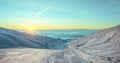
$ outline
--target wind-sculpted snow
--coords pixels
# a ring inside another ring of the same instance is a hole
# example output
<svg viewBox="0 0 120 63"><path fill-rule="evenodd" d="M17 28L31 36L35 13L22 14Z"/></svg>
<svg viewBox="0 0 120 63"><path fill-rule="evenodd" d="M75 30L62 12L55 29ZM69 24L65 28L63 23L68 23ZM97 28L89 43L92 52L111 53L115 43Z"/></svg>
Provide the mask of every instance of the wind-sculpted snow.
<svg viewBox="0 0 120 63"><path fill-rule="evenodd" d="M61 45L66 43L66 41L64 40L58 39L42 36L41 36L33 34L20 32L14 30L2 28L0 28L0 48L11 48L22 47L37 48L43 48L52 49L56 49L60 48L58 47L63 48L65 47L60 47L61 46L63 46Z"/></svg>
<svg viewBox="0 0 120 63"><path fill-rule="evenodd" d="M68 49L65 50L61 52L52 54L51 56L44 58L44 60L40 63L44 62L42 63L120 63L120 26L117 26L115 27L103 30L100 31L87 36L83 37L79 39L74 40L69 43L68 44Z"/></svg>

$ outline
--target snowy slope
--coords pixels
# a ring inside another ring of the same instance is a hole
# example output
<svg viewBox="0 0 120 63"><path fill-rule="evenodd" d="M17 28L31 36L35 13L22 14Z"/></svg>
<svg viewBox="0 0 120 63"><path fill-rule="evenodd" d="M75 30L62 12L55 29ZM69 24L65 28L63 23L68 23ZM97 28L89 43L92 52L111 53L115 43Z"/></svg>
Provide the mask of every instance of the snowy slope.
<svg viewBox="0 0 120 63"><path fill-rule="evenodd" d="M37 48L42 48L53 49L57 48L66 42L65 40L58 39L42 36L41 36L33 34L20 32L14 30L2 28L0 28L0 48L11 48L22 47Z"/></svg>
<svg viewBox="0 0 120 63"><path fill-rule="evenodd" d="M111 28L100 31L87 36L83 37L79 39L74 40L69 43L68 44L69 48L68 46L68 49L64 50L64 51L52 54L51 55L51 56L44 58L42 62L40 63L120 63L120 25L112 28ZM52 61L49 59L53 59Z"/></svg>
<svg viewBox="0 0 120 63"><path fill-rule="evenodd" d="M40 63L40 61L41 61L43 57L50 55L51 53L60 52L60 50L55 50L57 51L44 49L39 49L25 48L11 48L9 49L0 49L0 63Z"/></svg>
<svg viewBox="0 0 120 63"><path fill-rule="evenodd" d="M84 37L74 40L69 43L68 44L68 48L63 50L55 50L39 49L34 49L24 48L18 49L20 48L6 49L0 49L0 63L10 63L8 62L15 63L120 63L120 26L116 26L116 27L111 28L100 31Z"/></svg>
<svg viewBox="0 0 120 63"><path fill-rule="evenodd" d="M106 55L111 55L120 51L119 47L120 49L120 26L117 26L115 27L103 30L98 32L82 38L80 39L76 39L78 40L72 41L73 42L69 43L70 47L77 48L81 49L90 54L95 55L99 55L101 56Z"/></svg>

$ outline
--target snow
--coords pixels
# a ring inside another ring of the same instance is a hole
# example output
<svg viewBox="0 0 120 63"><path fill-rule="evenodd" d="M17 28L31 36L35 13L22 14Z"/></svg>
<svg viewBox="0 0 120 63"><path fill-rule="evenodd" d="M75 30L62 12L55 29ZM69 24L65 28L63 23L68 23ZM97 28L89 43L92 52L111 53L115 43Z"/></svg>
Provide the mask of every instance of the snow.
<svg viewBox="0 0 120 63"><path fill-rule="evenodd" d="M72 41L67 43L68 44L64 44L64 46L69 46L65 49L61 50L57 50L41 49L25 48L21 48L5 49L0 49L0 63L10 63L8 62L15 63L120 63L120 25L118 26L107 29L102 30L98 32L94 33L84 37L76 39Z"/></svg>
<svg viewBox="0 0 120 63"><path fill-rule="evenodd" d="M66 43L66 41L61 39L54 38L43 36L32 34L28 33L20 32L14 30L2 28L0 28L0 48L11 48L22 47L37 48L41 48L54 49L58 48L57 49L59 48L60 49L63 48L61 49L65 48L60 46L65 43Z"/></svg>
<svg viewBox="0 0 120 63"><path fill-rule="evenodd" d="M43 49L39 49L25 48L13 48L11 49L1 49L0 51L0 55L1 59L0 57L0 63L39 63L42 59L44 57L47 55L47 56L52 53L57 52L62 50L58 50L54 51L53 50L49 50L45 49L47 50ZM4 56L1 56L2 55Z"/></svg>
<svg viewBox="0 0 120 63"><path fill-rule="evenodd" d="M40 62L42 63L42 62L45 63L120 63L120 25L112 28L111 28L103 30L100 31L84 37L71 41L70 44L68 41L68 49L64 50L61 52L55 53L50 56L46 58L44 58L44 61ZM50 58L55 59L52 62L48 59L52 59Z"/></svg>

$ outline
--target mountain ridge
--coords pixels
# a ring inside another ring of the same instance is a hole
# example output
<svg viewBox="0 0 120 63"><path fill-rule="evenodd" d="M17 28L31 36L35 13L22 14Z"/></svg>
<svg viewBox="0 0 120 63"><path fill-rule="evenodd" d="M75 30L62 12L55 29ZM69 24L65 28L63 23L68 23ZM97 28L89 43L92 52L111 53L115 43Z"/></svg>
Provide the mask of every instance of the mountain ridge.
<svg viewBox="0 0 120 63"><path fill-rule="evenodd" d="M69 62L74 63L120 63L120 25L119 25L111 28L110 28L99 31L84 37L80 38L74 40L69 43L68 44L68 49L64 50L65 51L54 53L56 54L51 54L51 56L49 56L43 59L43 61L41 63L43 62L48 63L52 61L48 59L54 59L53 61L57 63L57 62L64 63L71 63Z"/></svg>
<svg viewBox="0 0 120 63"><path fill-rule="evenodd" d="M15 30L3 28L0 28L0 48L9 48L22 47L37 48L47 48L47 47L51 49L58 48L60 46L62 46L60 45L66 43L66 41L61 39L54 38L43 36L38 35L34 34L32 34L25 32L20 32ZM58 44L56 43L59 42Z"/></svg>

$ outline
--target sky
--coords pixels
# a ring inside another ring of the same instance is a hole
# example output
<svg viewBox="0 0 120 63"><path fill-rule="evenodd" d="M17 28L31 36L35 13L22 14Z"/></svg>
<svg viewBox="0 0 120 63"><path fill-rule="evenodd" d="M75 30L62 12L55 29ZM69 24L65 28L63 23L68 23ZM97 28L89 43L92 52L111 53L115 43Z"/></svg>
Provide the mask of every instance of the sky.
<svg viewBox="0 0 120 63"><path fill-rule="evenodd" d="M29 28L40 29L102 29L107 28L118 25L120 24L120 0L0 0L0 27L10 28L15 29L25 29Z"/></svg>

